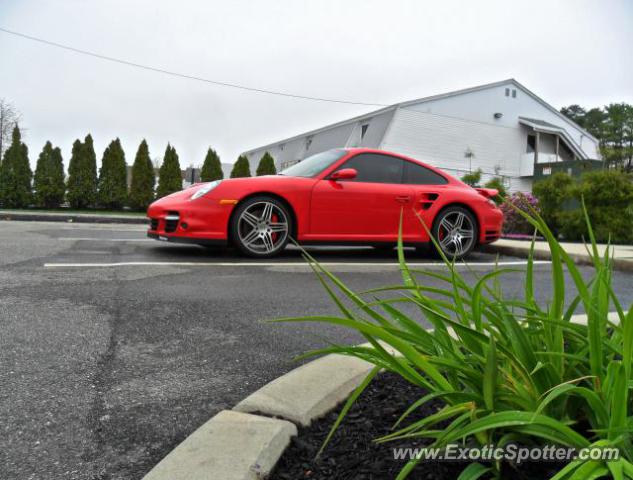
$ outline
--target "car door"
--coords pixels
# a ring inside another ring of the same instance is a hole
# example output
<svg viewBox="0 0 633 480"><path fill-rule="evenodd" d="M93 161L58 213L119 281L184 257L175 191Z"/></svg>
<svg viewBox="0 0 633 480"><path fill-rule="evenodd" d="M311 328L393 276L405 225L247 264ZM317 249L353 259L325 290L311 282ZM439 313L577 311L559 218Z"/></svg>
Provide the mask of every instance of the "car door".
<svg viewBox="0 0 633 480"><path fill-rule="evenodd" d="M427 242L429 237L420 220L423 220L430 231L433 219L437 212L437 208L435 204L447 187L448 183L447 179L437 172L412 161L404 160L403 183L411 189L411 202L410 207L405 210L405 214L408 218L405 224L409 229L403 233L414 241Z"/></svg>
<svg viewBox="0 0 633 480"><path fill-rule="evenodd" d="M357 178L350 180L330 180L329 177L318 181L313 188L310 211L310 237L316 240L321 239L351 241L392 241L397 239L401 208L411 203L412 189L402 183L404 171L404 160L393 156L375 153L359 153L342 164L337 170L352 168L357 171Z"/></svg>

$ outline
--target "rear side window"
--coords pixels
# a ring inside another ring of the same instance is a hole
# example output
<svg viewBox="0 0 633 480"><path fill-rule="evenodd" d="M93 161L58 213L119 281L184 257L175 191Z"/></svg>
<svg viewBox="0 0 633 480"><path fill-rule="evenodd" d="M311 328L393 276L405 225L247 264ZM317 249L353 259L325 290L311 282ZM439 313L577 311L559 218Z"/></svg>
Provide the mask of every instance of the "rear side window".
<svg viewBox="0 0 633 480"><path fill-rule="evenodd" d="M409 161L405 161L404 174L404 184L425 185L440 185L448 183L447 179L435 172L427 168Z"/></svg>
<svg viewBox="0 0 633 480"><path fill-rule="evenodd" d="M356 169L358 173L355 182L401 184L403 177L404 161L395 157L380 154L368 153L362 153L353 157L342 165L339 169L348 168Z"/></svg>

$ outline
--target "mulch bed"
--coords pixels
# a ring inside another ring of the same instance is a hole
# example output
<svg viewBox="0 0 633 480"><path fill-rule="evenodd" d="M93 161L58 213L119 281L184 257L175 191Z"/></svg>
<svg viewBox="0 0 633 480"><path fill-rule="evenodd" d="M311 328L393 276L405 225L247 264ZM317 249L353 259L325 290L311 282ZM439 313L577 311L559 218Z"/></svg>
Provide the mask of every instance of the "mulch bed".
<svg viewBox="0 0 633 480"><path fill-rule="evenodd" d="M310 427L300 428L297 436L283 454L269 480L329 479L344 480L393 480L406 463L406 460L394 460L392 449L400 447L411 448L421 447L430 442L424 440L375 444L372 440L390 432L393 425L403 412L417 399L424 395L425 391L390 373L383 373L375 378L353 406L319 459L315 461L315 456L340 412L339 408L313 423ZM444 462L422 461L408 477L412 480L454 480L468 464L463 462ZM508 465L501 477L513 480L544 479L551 477L561 466L543 463L523 463L518 470ZM413 413L403 422L404 426L438 411L443 403L433 400Z"/></svg>

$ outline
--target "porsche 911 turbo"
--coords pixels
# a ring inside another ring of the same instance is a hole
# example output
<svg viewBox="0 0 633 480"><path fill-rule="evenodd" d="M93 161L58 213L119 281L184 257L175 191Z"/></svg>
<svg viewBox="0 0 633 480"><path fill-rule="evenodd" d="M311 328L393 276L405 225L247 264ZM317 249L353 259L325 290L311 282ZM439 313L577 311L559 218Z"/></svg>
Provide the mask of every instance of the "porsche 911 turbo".
<svg viewBox="0 0 633 480"><path fill-rule="evenodd" d="M300 244L366 245L390 249L396 244L402 217L402 238L405 245L422 246L430 242L429 231L437 241L444 254L451 258L463 258L478 245L493 242L500 237L504 215L492 199L498 192L493 189L473 188L439 169L402 155L373 149L349 148L330 150L313 155L275 175L228 179L199 184L159 199L150 205L147 214L150 220L148 236L157 240L205 245L232 245L247 256L264 258L275 256L283 250L291 238Z"/></svg>

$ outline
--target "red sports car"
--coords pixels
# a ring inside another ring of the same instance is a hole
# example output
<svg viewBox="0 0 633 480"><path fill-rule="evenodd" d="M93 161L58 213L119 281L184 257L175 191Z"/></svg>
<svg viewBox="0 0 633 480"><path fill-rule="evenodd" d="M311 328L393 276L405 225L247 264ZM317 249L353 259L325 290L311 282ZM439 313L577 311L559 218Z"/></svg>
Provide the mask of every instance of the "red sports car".
<svg viewBox="0 0 633 480"><path fill-rule="evenodd" d="M469 253L477 244L489 243L499 239L504 216L491 199L498 191L489 189L474 189L440 170L405 156L378 150L353 148L329 150L309 157L276 175L224 180L198 184L160 199L150 205L147 214L151 222L148 236L159 240L207 245L233 245L246 255L257 257L271 257L281 252L291 237L300 243L372 245L391 249L397 241L401 215L403 211L402 240L409 245L422 246L431 240L419 219L425 222L447 256L460 258Z"/></svg>

